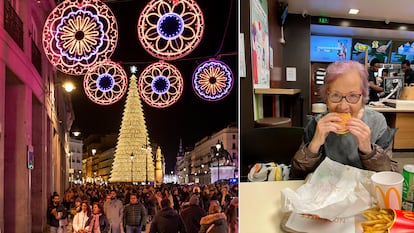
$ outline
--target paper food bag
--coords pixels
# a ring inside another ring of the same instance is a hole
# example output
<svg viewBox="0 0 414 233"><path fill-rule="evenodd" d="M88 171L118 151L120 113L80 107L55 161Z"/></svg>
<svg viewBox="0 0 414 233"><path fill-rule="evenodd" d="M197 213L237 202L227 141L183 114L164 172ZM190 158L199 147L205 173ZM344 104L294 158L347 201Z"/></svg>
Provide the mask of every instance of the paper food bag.
<svg viewBox="0 0 414 233"><path fill-rule="evenodd" d="M291 211L295 213L308 214L314 215L320 218L331 220L352 216L360 213L364 210L372 207L372 201L370 193L371 189L371 182L370 178L375 172L360 169L339 163L326 158L315 171L308 182L301 186L295 191L288 188L281 190L282 202L282 210L287 212Z"/></svg>

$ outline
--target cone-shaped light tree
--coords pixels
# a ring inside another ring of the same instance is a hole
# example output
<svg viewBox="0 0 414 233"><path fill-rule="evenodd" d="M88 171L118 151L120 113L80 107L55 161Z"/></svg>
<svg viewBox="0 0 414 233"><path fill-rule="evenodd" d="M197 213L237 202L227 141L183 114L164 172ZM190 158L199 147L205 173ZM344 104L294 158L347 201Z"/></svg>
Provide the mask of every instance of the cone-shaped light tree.
<svg viewBox="0 0 414 233"><path fill-rule="evenodd" d="M123 114L121 126L119 133L116 147L114 160L111 171L110 182L153 182L154 180L155 170L152 155L152 150L149 143L149 139L144 116L140 97L138 92L136 75L132 74L130 78L130 82Z"/></svg>

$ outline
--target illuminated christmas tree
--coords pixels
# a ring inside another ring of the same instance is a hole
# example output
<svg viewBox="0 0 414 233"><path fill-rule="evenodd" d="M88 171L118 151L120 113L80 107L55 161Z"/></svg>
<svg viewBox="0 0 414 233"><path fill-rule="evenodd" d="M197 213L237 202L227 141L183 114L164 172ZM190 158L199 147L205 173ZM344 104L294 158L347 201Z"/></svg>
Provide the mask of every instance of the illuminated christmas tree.
<svg viewBox="0 0 414 233"><path fill-rule="evenodd" d="M148 143L148 134L140 97L138 92L136 75L132 74L130 81L120 130L116 147L114 160L111 171L110 182L153 182L154 178L155 170L152 157L152 150Z"/></svg>

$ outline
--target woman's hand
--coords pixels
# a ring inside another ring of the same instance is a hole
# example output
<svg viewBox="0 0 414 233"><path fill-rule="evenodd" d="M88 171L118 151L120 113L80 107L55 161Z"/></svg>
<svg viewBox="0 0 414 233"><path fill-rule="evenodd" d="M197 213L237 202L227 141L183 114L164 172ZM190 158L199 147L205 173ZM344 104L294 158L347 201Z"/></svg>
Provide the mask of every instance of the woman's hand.
<svg viewBox="0 0 414 233"><path fill-rule="evenodd" d="M365 109L362 109L358 112L357 117L353 117L347 122L346 127L355 137L357 141L359 150L364 154L368 154L372 151L370 139L371 131L368 125L367 125L361 120L364 110Z"/></svg>
<svg viewBox="0 0 414 233"><path fill-rule="evenodd" d="M338 124L334 123L336 122L340 122L342 120L337 113L333 112L331 112L326 115L320 119L317 123L316 130L314 136L312 140L309 144L308 149L313 153L317 153L319 150L320 146L324 144L326 138L330 132L337 132L343 130L344 130L343 127Z"/></svg>

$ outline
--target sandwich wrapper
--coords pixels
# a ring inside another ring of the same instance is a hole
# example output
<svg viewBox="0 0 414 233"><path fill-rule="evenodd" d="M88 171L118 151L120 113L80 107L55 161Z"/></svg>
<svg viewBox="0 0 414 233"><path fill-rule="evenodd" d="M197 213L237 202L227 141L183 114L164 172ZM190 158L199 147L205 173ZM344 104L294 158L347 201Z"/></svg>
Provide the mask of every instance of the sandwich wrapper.
<svg viewBox="0 0 414 233"><path fill-rule="evenodd" d="M340 227L347 227L355 229L354 216L373 206L373 201L371 195L371 177L375 172L356 168L338 163L326 157L312 175L308 182L307 182L294 191L289 188L281 189L282 211L291 213L286 225L287 227L298 231L311 232L311 226L315 225L314 232L332 232ZM322 221L327 224L321 224Z"/></svg>

